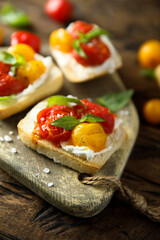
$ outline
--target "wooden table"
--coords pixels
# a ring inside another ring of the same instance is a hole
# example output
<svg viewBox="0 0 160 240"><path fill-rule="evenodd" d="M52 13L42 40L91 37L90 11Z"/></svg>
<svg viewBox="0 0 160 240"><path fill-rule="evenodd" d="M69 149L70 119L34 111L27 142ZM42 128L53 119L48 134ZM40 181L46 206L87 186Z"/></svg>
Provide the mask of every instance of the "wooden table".
<svg viewBox="0 0 160 240"><path fill-rule="evenodd" d="M155 82L142 77L138 74L140 69L136 58L138 48L142 42L148 39L160 39L160 4L158 0L140 0L142 1L112 0L108 1L102 0L90 0L86 1L80 0L70 0L75 5L73 20L82 19L90 22L94 22L107 29L114 35L113 41L122 56L124 64L119 73L127 89L134 88L135 92L133 100L138 110L140 118L140 131L137 140L122 177L127 185L146 197L149 203L155 205L160 205L159 197L160 193L159 185L160 183L160 126L151 126L144 121L141 110L144 103L148 99L160 96L160 90ZM160 239L160 229L157 223L153 222L139 214L128 205L118 200L114 196L106 208L98 215L88 219L82 219L71 216L57 209L46 202L27 189L0 169L0 239L6 240L41 239L45 240L54 239L103 239L107 240L114 239L121 239L156 240ZM44 0L28 0L24 1L16 0L10 2L25 10L31 18L32 26L29 30L35 32L41 37L43 44L47 44L49 35L54 30L65 25L50 20L43 11ZM16 30L16 29L2 25L4 33L4 41L5 45L9 45L10 34ZM0 0L0 6L6 1Z"/></svg>

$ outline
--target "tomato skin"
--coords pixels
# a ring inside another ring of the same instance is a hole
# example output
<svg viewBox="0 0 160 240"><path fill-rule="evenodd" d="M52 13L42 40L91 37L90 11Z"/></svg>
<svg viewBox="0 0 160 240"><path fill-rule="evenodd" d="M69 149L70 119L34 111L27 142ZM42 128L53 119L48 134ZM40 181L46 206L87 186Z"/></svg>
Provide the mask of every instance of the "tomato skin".
<svg viewBox="0 0 160 240"><path fill-rule="evenodd" d="M84 66L93 66L100 65L106 60L110 57L110 51L108 47L97 37L92 39L91 39L89 43L81 43L80 45L83 50L87 56L87 58L81 57L77 52L74 48L71 53L74 59L80 64ZM72 24L68 31L74 39L75 39L79 38L79 31L84 34L92 30L93 29L93 25L87 23L82 21L76 21L76 22Z"/></svg>
<svg viewBox="0 0 160 240"><path fill-rule="evenodd" d="M87 57L88 58L84 58L79 55L75 50L75 49L72 50L72 54L73 58L75 58L77 62L84 66L94 66L104 64L102 63L110 57L110 52L108 48L104 43L99 40L99 38L94 38L88 43L82 43L81 46L84 52L86 53Z"/></svg>
<svg viewBox="0 0 160 240"><path fill-rule="evenodd" d="M8 48L8 52L12 54L16 57L17 52L18 53L22 55L25 59L27 61L35 60L34 59L35 52L33 48L28 45L23 43L19 43L19 44L11 46Z"/></svg>
<svg viewBox="0 0 160 240"><path fill-rule="evenodd" d="M156 40L149 40L145 42L140 46L140 47L138 51L138 60L141 66L148 68L154 68L160 64L160 41Z"/></svg>
<svg viewBox="0 0 160 240"><path fill-rule="evenodd" d="M12 94L16 94L20 92L25 89L25 87L23 83L17 79L13 77L6 73L0 73L0 96L10 96Z"/></svg>
<svg viewBox="0 0 160 240"><path fill-rule="evenodd" d="M37 116L37 122L39 127L38 132L38 133L41 137L52 141L55 145L59 146L60 142L61 141L65 141L69 140L72 131L70 130L66 130L62 128L51 125L51 122L61 117L68 115L76 117L76 113L71 109L68 107L64 105L59 105L61 106L56 105L55 106L46 108L40 111ZM37 132L37 128L36 126L36 130Z"/></svg>
<svg viewBox="0 0 160 240"><path fill-rule="evenodd" d="M71 142L72 142L74 146L80 146L78 147L85 146L91 149L95 152L98 152L104 149L106 144L107 136L102 126L98 123L82 123L78 125L73 129L71 137Z"/></svg>
<svg viewBox="0 0 160 240"><path fill-rule="evenodd" d="M44 6L45 13L52 19L56 20L60 22L64 22L70 19L72 15L73 9L73 7L71 3L67 0L47 0Z"/></svg>
<svg viewBox="0 0 160 240"><path fill-rule="evenodd" d="M78 21L74 22L68 30L68 31L74 39L78 38L79 36L79 30L81 33L85 33L84 34L92 30L93 28L94 27L90 24L83 21Z"/></svg>
<svg viewBox="0 0 160 240"><path fill-rule="evenodd" d="M37 35L30 32L24 31L16 31L18 32L14 32L11 36L11 37L10 41L11 45L16 45L20 43L22 43L26 44L30 46L38 53L39 53L41 44L41 40L40 39Z"/></svg>
<svg viewBox="0 0 160 240"><path fill-rule="evenodd" d="M8 73L10 70L10 65L6 64L4 64L4 63L0 61L0 73Z"/></svg>
<svg viewBox="0 0 160 240"><path fill-rule="evenodd" d="M57 30L52 32L49 39L50 45L54 48L65 53L70 52L72 48L72 46L73 40L71 36L65 29L61 28Z"/></svg>
<svg viewBox="0 0 160 240"><path fill-rule="evenodd" d="M100 123L104 129L106 133L111 133L113 131L115 119L114 114L110 112L110 110L105 107L104 107L100 105L95 104L97 103L93 103L85 99L82 99L81 102L84 103L87 108L86 111L88 114L92 114L99 117L103 118L107 121Z"/></svg>
<svg viewBox="0 0 160 240"><path fill-rule="evenodd" d="M160 124L160 99L151 99L149 100L144 104L143 109L143 115L146 121L151 124Z"/></svg>
<svg viewBox="0 0 160 240"><path fill-rule="evenodd" d="M19 79L28 85L34 83L32 82L36 81L44 72L45 74L46 68L44 65L42 61L38 60L32 60L28 62L19 66L19 68L17 70L17 78Z"/></svg>

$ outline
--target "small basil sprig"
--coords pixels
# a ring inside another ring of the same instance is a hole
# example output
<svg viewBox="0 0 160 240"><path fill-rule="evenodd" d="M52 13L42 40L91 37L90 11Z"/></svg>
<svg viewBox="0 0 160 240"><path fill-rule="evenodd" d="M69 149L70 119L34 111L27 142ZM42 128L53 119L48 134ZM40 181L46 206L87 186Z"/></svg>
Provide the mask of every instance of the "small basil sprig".
<svg viewBox="0 0 160 240"><path fill-rule="evenodd" d="M85 34L79 31L79 39L75 39L73 42L73 47L80 56L84 58L87 58L87 56L83 50L80 45L82 43L88 43L91 39L101 35L108 35L106 36L111 37L111 34L107 31L101 28L98 28L94 29Z"/></svg>
<svg viewBox="0 0 160 240"><path fill-rule="evenodd" d="M5 51L2 51L1 55L0 56L0 61L4 62L3 63L12 65L16 64L17 60L13 55Z"/></svg>
<svg viewBox="0 0 160 240"><path fill-rule="evenodd" d="M143 77L147 77L153 80L155 80L155 76L154 69L143 69L141 70L140 71L140 75Z"/></svg>
<svg viewBox="0 0 160 240"><path fill-rule="evenodd" d="M3 101L10 100L16 95L13 94L9 96L1 96L0 98L0 102Z"/></svg>
<svg viewBox="0 0 160 240"><path fill-rule="evenodd" d="M65 105L69 106L69 103L74 103L84 105L79 99L70 97L61 96L57 95L58 96L53 96L49 98L48 97L48 102L47 106L58 105Z"/></svg>
<svg viewBox="0 0 160 240"><path fill-rule="evenodd" d="M70 116L67 115L67 116L59 118L59 119L54 120L51 124L52 125L63 128L63 129L68 130L73 130L75 126L76 127L79 124L85 122L102 122L106 121L102 118L95 116L91 114L87 114L85 115L80 119L79 120L74 117Z"/></svg>
<svg viewBox="0 0 160 240"><path fill-rule="evenodd" d="M6 64L12 65L10 69L10 70L13 74L14 76L15 74L17 66L18 68L21 64L25 64L26 62L26 61L22 55L18 53L17 54L16 52L17 58L15 57L11 54L5 51L2 51L1 55L0 56L0 61L1 61Z"/></svg>
<svg viewBox="0 0 160 240"><path fill-rule="evenodd" d="M87 114L83 116L79 121L81 123L86 121L89 122L102 122L106 121L102 118L91 114Z"/></svg>
<svg viewBox="0 0 160 240"><path fill-rule="evenodd" d="M102 96L98 98L97 97L97 102L102 105L108 108L113 112L115 112L121 109L127 105L132 96L134 92L132 89L130 90L123 91L121 92L113 93L109 93Z"/></svg>
<svg viewBox="0 0 160 240"><path fill-rule="evenodd" d="M14 27L22 27L30 25L30 21L28 16L21 10L10 4L7 4L3 5L3 6L0 11L0 18L2 21L4 23Z"/></svg>

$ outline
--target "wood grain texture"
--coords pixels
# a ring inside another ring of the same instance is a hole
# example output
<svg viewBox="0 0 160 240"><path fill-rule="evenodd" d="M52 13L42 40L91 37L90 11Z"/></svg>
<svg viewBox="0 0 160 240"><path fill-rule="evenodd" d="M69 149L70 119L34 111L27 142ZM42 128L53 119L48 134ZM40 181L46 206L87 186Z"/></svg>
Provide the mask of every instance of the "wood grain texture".
<svg viewBox="0 0 160 240"><path fill-rule="evenodd" d="M107 29L114 35L113 42L121 54L123 59L123 67L119 72L122 79L126 87L135 89L135 93L133 99L139 113L141 123L139 135L122 177L126 184L138 192L145 196L149 204L160 205L159 197L160 195L159 185L160 181L160 169L159 165L160 155L160 126L151 126L144 121L141 111L143 105L145 101L151 98L160 96L160 92L155 82L145 78L142 78L139 74L140 67L137 62L136 54L140 44L146 40L154 38L160 40L160 23L159 19L160 11L160 4L159 0L143 0L139 1L117 0L111 0L107 1L103 0L90 0L86 1L80 0L70 0L75 5L73 20L82 19L87 21L94 22ZM20 184L0 169L0 208L0 239L6 240L7 239L56 239L60 240L67 239L89 239L119 240L123 239L128 240L160 240L160 232L159 225L147 219L136 212L129 206L117 200L115 196L106 208L99 215L86 219L76 218L62 212L40 198ZM16 0L9 1L23 9L31 16L32 27L27 29L39 34L44 44L48 43L48 38L51 31L66 25L55 22L45 16L43 9L44 0L28 0L24 1ZM9 45L10 36L16 29L2 25L4 32L5 45ZM1 0L0 6L7 1ZM25 197L32 199L28 201ZM24 115L22 114L19 119Z"/></svg>

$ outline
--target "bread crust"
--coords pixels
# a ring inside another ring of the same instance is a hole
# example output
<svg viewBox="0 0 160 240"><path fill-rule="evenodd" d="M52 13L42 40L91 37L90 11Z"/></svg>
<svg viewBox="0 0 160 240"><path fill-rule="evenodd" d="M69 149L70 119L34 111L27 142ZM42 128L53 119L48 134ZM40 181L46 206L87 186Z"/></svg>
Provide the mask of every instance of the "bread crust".
<svg viewBox="0 0 160 240"><path fill-rule="evenodd" d="M0 102L0 120L5 119L17 113L22 111L28 107L32 105L42 99L58 91L61 87L63 83L63 77L61 72L57 66L53 63L52 64L51 69L47 78L44 84L43 84L37 88L32 92L19 98L14 99L10 101Z"/></svg>
<svg viewBox="0 0 160 240"><path fill-rule="evenodd" d="M27 114L25 118L20 121L18 125L18 131L20 138L24 144L25 144L35 150L39 153L44 155L54 160L55 162L60 163L71 168L83 173L89 173L87 174L93 173L99 170L116 150L118 150L122 144L125 140L127 136L123 128L121 126L110 135L110 139L109 141L112 146L109 150L100 154L95 156L91 162L89 162L85 159L81 157L79 157L63 149L56 146L50 141L45 139L39 138L36 139L36 142L33 138L33 137L32 133L36 124L36 113L37 113L42 109L43 109L47 102L47 100L44 100L38 104Z"/></svg>

